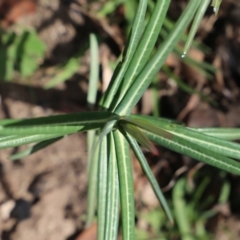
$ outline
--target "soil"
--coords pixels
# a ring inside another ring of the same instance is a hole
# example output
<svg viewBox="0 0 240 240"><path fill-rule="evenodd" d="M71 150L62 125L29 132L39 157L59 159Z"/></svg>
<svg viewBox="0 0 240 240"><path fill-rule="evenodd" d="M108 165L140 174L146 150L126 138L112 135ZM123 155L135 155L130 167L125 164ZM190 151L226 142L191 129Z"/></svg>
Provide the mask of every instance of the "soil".
<svg viewBox="0 0 240 240"><path fill-rule="evenodd" d="M46 59L40 68L27 82L17 78L10 82L0 82L0 93L1 101L0 118L26 118L73 112L87 111L86 92L88 74L89 56L86 52L78 72L66 82L50 90L43 90L43 84L51 79L50 68L62 63L75 54L88 40L89 32L95 32L101 37L100 52L100 58L102 66L102 79L103 85L108 82L111 75L111 70L109 66L109 59L116 59L123 48L125 41L123 29L119 26L124 23L118 19L123 9L119 9L113 19L119 24L110 23L107 19L98 22L90 12L100 7L102 3L93 2L88 9L85 8L87 0L68 1L53 0L51 1L41 0L11 1L3 7L11 10L8 14L2 15L2 26L8 29L17 29L15 22L28 28L34 28L47 46ZM24 240L28 239L41 240L74 240L95 239L96 231L95 224L90 228L89 232L83 231L86 207L87 176L86 172L87 164L86 135L82 133L73 135L65 138L47 148L19 161L12 161L8 159L10 155L24 148L0 150L0 240ZM240 127L240 108L239 104L240 96L240 70L239 66L240 38L239 18L240 6L229 0L222 2L224 11L220 11L218 19L211 17L208 11L197 37L213 49L211 54L205 56L199 51L190 53L195 59L206 60L223 70L215 75L215 81L210 82L200 75L193 69L181 63L172 54L168 59L167 64L191 86L213 98L217 105L211 104L194 95L190 95L178 89L170 79L164 76L160 84L162 88L159 92L162 116L177 119L192 127L209 127L213 126L230 127ZM228 175L231 182L231 193L226 214L219 210L218 220L209 223L210 230L216 234L215 239L239 239L239 219L240 209L238 205L240 193L239 177ZM168 185L180 175L175 174L179 169L184 167L183 172L189 172L196 162L161 148L161 156L157 157L147 153L149 162L160 184L168 193L174 185ZM136 202L140 201L150 207L156 207L156 203L139 166L134 160L135 177ZM138 108L134 110L146 114L151 114L153 107L147 91ZM173 6L171 16L177 16ZM177 10L183 6L181 0ZM232 233L227 234L225 228ZM214 170L207 168L210 172Z"/></svg>

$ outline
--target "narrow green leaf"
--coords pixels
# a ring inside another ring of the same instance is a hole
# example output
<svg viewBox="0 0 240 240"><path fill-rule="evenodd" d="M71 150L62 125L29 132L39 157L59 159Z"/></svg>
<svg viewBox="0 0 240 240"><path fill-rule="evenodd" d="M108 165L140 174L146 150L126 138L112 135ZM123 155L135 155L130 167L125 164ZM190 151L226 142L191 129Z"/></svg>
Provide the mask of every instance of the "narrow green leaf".
<svg viewBox="0 0 240 240"><path fill-rule="evenodd" d="M110 147L110 154L108 170L108 177L107 198L107 206L106 225L105 240L109 240L110 239L112 240L117 239L118 234L118 230L119 208L119 181L118 170L116 154L116 149L114 140L112 132L108 135Z"/></svg>
<svg viewBox="0 0 240 240"><path fill-rule="evenodd" d="M182 57L185 57L189 49L195 35L199 26L203 16L206 11L207 8L210 2L210 0L202 0L204 1L199 1L199 9L198 9L193 21L190 32L189 32L187 41L185 45Z"/></svg>
<svg viewBox="0 0 240 240"><path fill-rule="evenodd" d="M184 187L186 182L185 179L181 178L183 179L178 180L173 190L173 203L176 219L177 224L178 224L181 235L181 239L186 240L192 240L194 239L192 235L191 230L190 222L188 218L188 213L186 203L184 199Z"/></svg>
<svg viewBox="0 0 240 240"><path fill-rule="evenodd" d="M143 27L147 6L147 0L140 0L132 28L128 41L127 45L124 50L122 62L120 62L115 70L116 72L113 76L111 80L111 86L109 87L101 100L100 104L103 108L108 109L110 105L113 100L116 93L121 83L125 73L130 63L134 53L136 49L142 34Z"/></svg>
<svg viewBox="0 0 240 240"><path fill-rule="evenodd" d="M90 154L94 154L96 148L103 139L105 137L111 132L115 125L117 121L118 120L113 119L115 120L109 120L103 127L99 135L99 138L94 140L96 141L93 144L92 151L91 149L92 153Z"/></svg>
<svg viewBox="0 0 240 240"><path fill-rule="evenodd" d="M61 139L63 137L57 137L59 138L55 138L43 141L38 143L33 146L28 148L25 150L15 154L11 155L9 159L11 160L15 160L20 159L24 157L26 157L52 144Z"/></svg>
<svg viewBox="0 0 240 240"><path fill-rule="evenodd" d="M140 163L144 173L145 173L155 193L165 212L171 224L173 225L173 218L170 210L166 200L153 174L141 149L138 144L130 135L125 132L123 132L124 135L127 139L136 156Z"/></svg>
<svg viewBox="0 0 240 240"><path fill-rule="evenodd" d="M87 209L87 217L85 227L89 227L93 222L96 210L97 197L98 191L97 193L98 179L98 167L99 147L98 143L93 150L94 144L94 139L97 138L95 130L91 130L87 132L88 161L88 195L87 200L88 198ZM90 75L88 91L87 101L91 108L95 105L96 101L97 91L98 87L99 65L99 61L98 44L96 36L94 34L90 34L90 56L91 60L90 69Z"/></svg>
<svg viewBox="0 0 240 240"><path fill-rule="evenodd" d="M94 141L97 137L96 132L95 130L91 130L87 131L87 144L88 160L88 174L90 169L91 169L90 164L91 166L91 160L92 160L91 158L92 154L90 154L93 149Z"/></svg>
<svg viewBox="0 0 240 240"><path fill-rule="evenodd" d="M79 69L80 62L79 57L75 57L70 58L63 66L59 67L56 74L51 80L47 82L44 86L45 89L49 89L52 88L58 84L64 82L72 77Z"/></svg>
<svg viewBox="0 0 240 240"><path fill-rule="evenodd" d="M150 84L154 76L156 75L160 68L164 63L168 55L172 50L182 35L184 30L188 25L192 18L197 8L197 4L198 0L191 0L183 13L173 29L167 38L156 52L153 57L145 66L134 82L126 93L125 97L122 100L114 112L119 115L128 115L139 100L144 92Z"/></svg>
<svg viewBox="0 0 240 240"><path fill-rule="evenodd" d="M8 125L9 124L18 123L19 121L19 119L1 119L0 122L0 126Z"/></svg>
<svg viewBox="0 0 240 240"><path fill-rule="evenodd" d="M144 118L144 116L132 115L130 116L123 116L121 119L121 121L125 121L129 123L137 126L148 131L165 137L171 139L173 135L167 131L166 131L161 127L157 125L152 124L151 121L153 119L148 119L147 122ZM166 124L164 121L163 123L164 127ZM124 124L126 124L125 122Z"/></svg>
<svg viewBox="0 0 240 240"><path fill-rule="evenodd" d="M48 117L44 117L32 119L23 119L15 120L12 122L4 121L0 121L0 135L23 135L21 136L40 134L52 134L65 135L71 132L84 131L101 128L105 125L105 123L114 118L116 118L114 115L108 112L84 112L86 113L72 114L60 115Z"/></svg>
<svg viewBox="0 0 240 240"><path fill-rule="evenodd" d="M137 127L132 124L124 123L126 124L120 124L121 127L127 132L135 139L144 147L145 147L151 152L155 155L158 155L158 152L153 143L148 139L146 135L144 135L142 131Z"/></svg>
<svg viewBox="0 0 240 240"><path fill-rule="evenodd" d="M217 153L230 157L237 159L240 159L240 145L236 143L227 141L210 136L200 133L196 134L196 132L184 127L180 126L174 126L173 129L174 130L166 129L167 130L171 133L182 138L195 143Z"/></svg>
<svg viewBox="0 0 240 240"><path fill-rule="evenodd" d="M211 48L205 45L201 42L196 40L193 40L193 44L192 42L193 47L207 54L211 53ZM174 22L168 18L165 18L164 23L164 29L168 30L166 31L168 32L173 28L174 24ZM180 41L182 42L186 42L188 38L188 34L186 33L185 32L182 36ZM160 35L161 35L163 31L161 31Z"/></svg>
<svg viewBox="0 0 240 240"><path fill-rule="evenodd" d="M79 132L80 131L85 131L89 129L84 126L63 126L65 125L60 126L48 125L44 125L46 126L27 127L10 127L0 128L0 135L10 135L15 134L19 136L26 136L38 134L52 134L65 135L69 133Z"/></svg>
<svg viewBox="0 0 240 240"><path fill-rule="evenodd" d="M135 79L146 64L153 49L161 29L164 20L171 0L163 0L161 1L157 1L153 12L141 39L127 70L124 76L123 83L120 89L119 88L118 98L114 99L113 103L111 105L110 109L114 110L118 104L124 97L127 91Z"/></svg>
<svg viewBox="0 0 240 240"><path fill-rule="evenodd" d="M4 142L4 141L13 139L19 136L15 135L9 135L7 136L0 136L0 142Z"/></svg>
<svg viewBox="0 0 240 240"><path fill-rule="evenodd" d="M97 135L95 130L91 130L87 132L87 137L88 159L88 191L87 196L88 194L87 201L88 199L87 208L87 217L85 227L89 227L93 222L96 210L97 197L98 175L98 167L99 147L98 143L93 151L94 143L94 139L97 139ZM97 40L95 35L91 35L90 38L91 60L92 58L90 69L90 82L88 90L88 103L94 105L95 105L96 101L97 89L98 74L99 70L98 51ZM98 60L94 60L95 57Z"/></svg>
<svg viewBox="0 0 240 240"><path fill-rule="evenodd" d="M131 24L133 22L135 13L138 5L138 1L136 0L127 1L125 0L124 9L125 9L124 14L125 18L127 21L127 22Z"/></svg>
<svg viewBox="0 0 240 240"><path fill-rule="evenodd" d="M240 138L240 129L238 128L189 128L192 130L200 132L214 137L219 138L226 140L239 140Z"/></svg>
<svg viewBox="0 0 240 240"><path fill-rule="evenodd" d="M88 182L87 201L87 217L85 227L88 228L92 223L93 222L96 210L97 197L98 193L97 191L98 187L98 172L99 152L99 145L97 146L95 151L93 155L89 153L92 149L92 144L91 144L88 149L88 156L92 156L87 160L89 160L88 165Z"/></svg>
<svg viewBox="0 0 240 240"><path fill-rule="evenodd" d="M130 119L132 118L131 122L134 123L134 122L141 127L151 132L157 133L160 135L162 134L157 129L164 131L162 135L171 139L173 135L189 141L219 154L238 159L240 158L240 144L223 140L224 139L219 139L215 137L210 136L200 132L194 131L189 128L179 125L173 123L167 124L157 118L152 117L135 115L128 116L123 118ZM168 131L169 136L164 133Z"/></svg>
<svg viewBox="0 0 240 240"><path fill-rule="evenodd" d="M108 166L108 162L109 152L107 144L107 137L103 137L102 141L100 144L99 156L98 173L98 198L97 215L98 219L97 234L97 239L100 240L104 240L104 236L106 227L106 221L107 201L107 186L108 172L107 170Z"/></svg>
<svg viewBox="0 0 240 240"><path fill-rule="evenodd" d="M36 134L38 135L22 136L11 136L0 141L0 149L14 147L26 144L32 143L39 142L55 138L61 137L64 135L60 134Z"/></svg>
<svg viewBox="0 0 240 240"><path fill-rule="evenodd" d="M240 175L240 163L229 158L221 155L197 144L191 141L184 139L181 138L177 136L174 136L173 139L168 139L158 135L149 132L145 130L143 130L149 138L151 140L169 149L188 156L223 170L234 174Z"/></svg>
<svg viewBox="0 0 240 240"><path fill-rule="evenodd" d="M135 218L134 207L134 196L133 179L131 161L128 143L117 129L114 133L114 137L116 149L116 153L118 166L119 175L120 189L120 197L122 213L122 222L123 240L134 240Z"/></svg>
<svg viewBox="0 0 240 240"><path fill-rule="evenodd" d="M5 127L17 127L43 125L84 125L88 123L93 124L97 122L106 123L109 119L110 118L114 118L115 115L109 112L95 111L96 112L92 111L93 112L85 112L69 114L64 114L52 116L35 118L29 119L10 119L0 120L0 126Z"/></svg>
<svg viewBox="0 0 240 240"><path fill-rule="evenodd" d="M90 34L90 59L91 57L90 66L90 74L88 91L87 102L91 105L95 105L96 101L97 91L98 86L99 68L99 61L98 44L96 36L94 34Z"/></svg>
<svg viewBox="0 0 240 240"><path fill-rule="evenodd" d="M217 14L221 3L223 1L221 0L212 0L212 4L210 5L212 5L214 9L213 10L215 14Z"/></svg>

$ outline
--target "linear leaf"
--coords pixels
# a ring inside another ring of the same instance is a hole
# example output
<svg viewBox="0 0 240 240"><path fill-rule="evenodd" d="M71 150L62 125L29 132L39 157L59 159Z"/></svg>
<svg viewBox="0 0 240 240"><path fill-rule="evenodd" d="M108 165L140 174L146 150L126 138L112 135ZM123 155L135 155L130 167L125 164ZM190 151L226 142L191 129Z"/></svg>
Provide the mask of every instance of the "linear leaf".
<svg viewBox="0 0 240 240"><path fill-rule="evenodd" d="M149 131L156 133L157 129L167 132L171 135L177 136L183 139L185 139L198 145L217 153L230 157L238 159L240 158L240 144L235 143L231 142L211 136L205 134L200 132L194 131L189 128L179 125L173 123L167 124L157 118L152 117L135 115L132 115L128 118L134 118L133 122L135 121L138 126L140 122L142 127ZM171 138L171 136L168 137L164 132L166 137Z"/></svg>
<svg viewBox="0 0 240 240"><path fill-rule="evenodd" d="M146 175L155 193L165 212L168 218L172 225L173 225L173 218L171 212L169 208L166 200L153 174L141 149L136 141L128 133L124 132L123 133L124 135L128 141L135 154L135 155L139 161L143 170L143 171Z"/></svg>
<svg viewBox="0 0 240 240"><path fill-rule="evenodd" d="M88 189L87 196L88 194L87 201L88 199L87 206L87 217L85 227L89 227L93 222L96 210L97 197L98 175L98 165L99 147L98 143L93 151L94 144L94 140L98 137L95 130L91 130L87 132L87 137L88 159ZM98 44L96 36L94 34L90 34L90 55L91 59L90 68L90 74L88 92L87 101L90 108L93 108L96 103L96 99L98 86L99 68L99 59Z"/></svg>
<svg viewBox="0 0 240 240"><path fill-rule="evenodd" d="M185 57L189 49L195 35L199 26L203 16L210 2L210 0L203 0L201 3L199 0L199 9L198 9L193 21L190 32L189 32L187 41L184 47L184 49L182 57Z"/></svg>
<svg viewBox="0 0 240 240"><path fill-rule="evenodd" d="M117 129L115 132L114 130L114 138L115 142L117 159L119 175L120 189L120 197L122 213L122 221L123 239L126 240L134 240L134 229L135 225L134 222L135 218L134 207L134 198L133 179L131 161L130 156L129 147L127 142L122 135Z"/></svg>
<svg viewBox="0 0 240 240"><path fill-rule="evenodd" d="M19 120L20 119L1 119L0 122L0 126L3 126L9 124L17 123Z"/></svg>
<svg viewBox="0 0 240 240"><path fill-rule="evenodd" d="M39 142L55 138L61 137L64 135L60 134L36 134L38 135L22 136L17 136L13 135L8 137L3 140L0 141L0 149L14 147L26 144L32 143Z"/></svg>
<svg viewBox="0 0 240 240"><path fill-rule="evenodd" d="M108 166L108 162L109 152L107 144L107 137L103 137L102 142L100 144L99 156L98 173L98 198L97 215L98 219L97 238L99 240L104 240L104 236L106 227L106 220L107 200L107 184L108 174L107 170Z"/></svg>
<svg viewBox="0 0 240 240"><path fill-rule="evenodd" d="M90 153L92 146L92 144L91 144L88 149L88 156L92 156L88 158L88 181L87 200L87 217L85 227L88 228L92 223L95 215L96 209L97 197L98 193L97 189L98 185L98 173L99 153L99 144L96 148L93 155L91 154Z"/></svg>
<svg viewBox="0 0 240 240"><path fill-rule="evenodd" d="M182 179L178 180L173 190L173 203L176 219L181 235L181 239L184 240L193 240L194 238L192 235L191 230L191 226L190 222L188 218L187 209L186 203L184 199L184 195L185 179L181 178Z"/></svg>
<svg viewBox="0 0 240 240"><path fill-rule="evenodd" d="M84 54L84 53L89 47L89 43L88 43L84 45L83 45L77 53L62 64L58 66L57 66L56 70L57 70L55 75L50 81L45 84L44 83L44 88L47 89L49 89L62 82L66 81L72 77L72 76L78 72L80 64L81 64L81 58Z"/></svg>
<svg viewBox="0 0 240 240"><path fill-rule="evenodd" d="M55 138L43 141L38 143L33 146L26 149L27 150L22 151L10 156L10 160L16 160L21 158L26 157L38 151L43 149L43 148L47 147L52 144L61 139L63 137L57 137L59 138Z"/></svg>
<svg viewBox="0 0 240 240"><path fill-rule="evenodd" d="M64 82L72 77L79 69L80 62L79 57L73 56L75 57L70 58L64 65L59 67L58 71L54 77L43 86L45 87L43 88L48 89L52 88L60 83Z"/></svg>
<svg viewBox="0 0 240 240"><path fill-rule="evenodd" d="M144 147L145 147L151 152L156 155L158 155L158 152L153 143L148 139L146 135L144 135L142 131L137 127L132 124L124 123L126 124L120 124L121 127L133 137Z"/></svg>
<svg viewBox="0 0 240 240"><path fill-rule="evenodd" d="M130 35L128 39L128 42L123 53L123 58L121 62L120 62L115 70L115 73L114 73L109 86L106 92L101 100L100 104L103 108L108 109L110 105L113 100L116 93L121 83L125 73L130 63L137 46L142 34L142 29L144 24L144 20L146 12L148 0L140 0L132 28Z"/></svg>
<svg viewBox="0 0 240 240"><path fill-rule="evenodd" d="M106 240L113 239L111 240L117 239L118 231L119 208L119 181L118 170L116 154L116 149L114 140L112 132L108 135L110 147L110 154L108 170L108 177L107 198L107 206L106 225L105 240Z"/></svg>
<svg viewBox="0 0 240 240"><path fill-rule="evenodd" d="M105 123L109 118L114 117L114 114L113 114L109 112L96 111L94 112L87 112L68 114L64 114L52 116L35 118L29 119L10 119L0 120L0 126L5 127L21 127L25 126L48 125L83 125L88 124L89 121L91 125L92 124L96 124L94 123L101 121L99 122Z"/></svg>
<svg viewBox="0 0 240 240"><path fill-rule="evenodd" d="M90 74L89 83L87 100L88 104L93 105L95 105L96 101L97 91L98 86L99 70L99 62L98 43L95 34L90 34L90 59L91 57L90 66Z"/></svg>
<svg viewBox="0 0 240 240"><path fill-rule="evenodd" d="M93 149L94 142L97 137L96 131L94 130L91 130L87 131L87 144L88 160L88 170L87 170L89 174L89 172L92 158L91 160L91 158L92 154L90 154Z"/></svg>
<svg viewBox="0 0 240 240"><path fill-rule="evenodd" d="M113 101L110 108L114 110L118 104L123 98L130 86L143 68L146 64L153 49L161 29L164 20L171 0L163 0L161 1L157 1L153 12L146 28L136 50L127 70L124 76L122 87L120 87L118 96L117 101Z"/></svg>
<svg viewBox="0 0 240 240"><path fill-rule="evenodd" d="M214 137L219 138L226 140L239 140L240 138L240 129L238 128L189 128L192 130L200 132Z"/></svg>
<svg viewBox="0 0 240 240"><path fill-rule="evenodd" d="M27 136L25 135L44 134L55 134L64 135L70 132L85 131L99 128L103 127L105 123L113 118L115 118L114 115L108 112L83 112L85 113L60 115L48 117L44 117L32 119L20 119L13 122L8 123L7 121L3 121L2 126L0 120L0 135L20 135Z"/></svg>
<svg viewBox="0 0 240 240"><path fill-rule="evenodd" d="M215 14L217 14L222 0L212 0L212 2L211 6L215 7L214 8L213 10Z"/></svg>
<svg viewBox="0 0 240 240"><path fill-rule="evenodd" d="M240 175L240 163L229 158L221 155L206 148L198 145L191 141L176 136L175 135L173 139L168 139L158 135L149 132L145 130L142 131L145 132L149 138L151 140L169 149L188 156L208 164L234 174Z"/></svg>
<svg viewBox="0 0 240 240"><path fill-rule="evenodd" d="M144 116L133 115L129 116L123 116L121 119L121 120L139 127L140 128L144 129L148 131L171 139L172 138L172 134L167 131L163 130L165 129L157 125L152 124L151 121L152 120L151 118L146 121L147 120L143 119L144 117ZM163 123L164 127L166 125L168 126L164 121ZM124 124L126 124L125 122Z"/></svg>
<svg viewBox="0 0 240 240"><path fill-rule="evenodd" d="M171 32L160 47L156 52L153 57L145 66L134 82L126 93L125 97L122 100L114 112L119 115L123 115L127 114L128 115L139 100L144 92L150 84L154 76L156 75L160 68L164 63L168 55L172 50L180 38L184 30L188 25L192 18L197 8L197 4L198 0L191 0L185 10L182 14L180 18Z"/></svg>
<svg viewBox="0 0 240 240"><path fill-rule="evenodd" d="M212 51L211 48L205 45L199 41L195 40L193 40L193 44L192 42L193 47L204 52L205 53L210 53ZM165 18L164 24L164 28L168 31L169 31L173 28L174 24L174 22L168 18ZM180 41L182 42L186 42L188 38L188 34L186 33L185 32L182 36ZM162 31L161 32L162 34Z"/></svg>
<svg viewBox="0 0 240 240"><path fill-rule="evenodd" d="M8 127L0 128L0 135L10 135L15 134L19 136L26 136L38 134L52 134L65 135L69 133L72 133L81 131L85 131L88 129L84 127L86 126L63 126L65 125L60 126L48 125L44 125L46 126L27 127Z"/></svg>

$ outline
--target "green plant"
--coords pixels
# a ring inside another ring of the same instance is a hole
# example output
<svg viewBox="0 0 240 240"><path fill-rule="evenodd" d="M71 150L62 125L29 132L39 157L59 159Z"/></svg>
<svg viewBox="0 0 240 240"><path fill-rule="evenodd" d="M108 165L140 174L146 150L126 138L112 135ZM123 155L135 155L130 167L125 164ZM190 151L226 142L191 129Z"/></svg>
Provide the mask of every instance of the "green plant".
<svg viewBox="0 0 240 240"><path fill-rule="evenodd" d="M150 182L156 195L159 200L171 223L173 223L173 218L167 203L141 150L139 143L153 152L158 153L152 141L177 152L191 157L234 174L240 174L240 164L237 160L240 153L240 145L226 140L232 140L240 138L240 129L192 129L179 125L172 121L160 118L130 114L131 110L137 103L163 64L166 58L178 41L198 10L201 10L202 2L197 0L191 0L175 25L157 50L151 55L156 41L158 37L171 0L157 1L152 15L143 33L143 27L148 0L140 0L139 5L126 47L123 53L122 61L116 66L110 85L99 104L100 110L96 111L23 120L19 119L0 120L0 148L13 147L29 143L38 142L36 145L25 151L24 155L32 153L67 135L82 131L97 130L88 134L96 140L89 142L92 150L89 160L89 210L87 224L88 226L93 220L96 205L98 218L98 239L116 239L118 233L119 209L121 205L121 221L123 240L134 239L134 203L132 170L129 149L129 145L133 150ZM96 90L93 90L93 94L89 98L93 104L96 98ZM97 71L97 64L92 64L92 71ZM96 54L96 47L91 46L92 54ZM92 80L96 80L96 75L92 74ZM96 195L98 200L96 204ZM17 157L21 157L21 153Z"/></svg>
<svg viewBox="0 0 240 240"><path fill-rule="evenodd" d="M145 239L159 239L163 240L168 239L212 239L212 238L205 228L205 223L207 219L215 214L215 210L205 211L202 208L200 212L199 210L206 201L202 203L199 198L202 197L202 192L211 179L207 176L202 183L201 183L190 195L186 188L187 184L186 178L180 178L176 183L173 190L173 194L172 198L169 202L169 204L173 210L174 219L176 219L176 224L172 227L168 225L167 219L164 213L161 208L152 209L145 211L140 212L137 216L139 222L144 222L143 226L147 225L147 229L136 228L135 231L136 235L136 239L142 240ZM188 200L187 200L185 195L188 195Z"/></svg>
<svg viewBox="0 0 240 240"><path fill-rule="evenodd" d="M3 80L8 81L12 79L15 71L19 73L21 77L27 77L33 74L43 60L44 54L46 49L45 45L38 36L34 30L24 30L19 34L12 32L2 32L0 42L0 79Z"/></svg>

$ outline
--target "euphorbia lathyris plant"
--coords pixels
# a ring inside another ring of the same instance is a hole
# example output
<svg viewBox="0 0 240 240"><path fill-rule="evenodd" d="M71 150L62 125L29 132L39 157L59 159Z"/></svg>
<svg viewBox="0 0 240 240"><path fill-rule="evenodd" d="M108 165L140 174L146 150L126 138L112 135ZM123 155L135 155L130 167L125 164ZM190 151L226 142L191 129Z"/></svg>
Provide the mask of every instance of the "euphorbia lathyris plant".
<svg viewBox="0 0 240 240"><path fill-rule="evenodd" d="M194 35L195 30L210 1L190 0L186 8L168 36L156 51L152 52L159 34L171 0L157 0L152 15L145 28L145 16L148 0L140 0L136 15L122 59L115 69L110 85L99 103L99 111L55 116L24 120L18 119L0 120L0 148L13 147L34 142L38 144L11 158L20 158L43 148L67 135L82 131L96 130L90 134L95 138L89 160L89 198L87 226L90 225L97 209L98 229L98 239L116 239L118 234L119 210L121 208L121 221L123 240L134 239L134 196L133 181L129 146L131 147L149 180L158 199L171 222L173 221L169 208L139 145L139 143L151 151L155 151L154 142L179 153L184 154L198 160L234 174L240 174L240 162L236 160L240 157L240 145L229 141L240 137L240 129L193 129L182 126L166 119L130 114L132 110L150 84L152 80L164 63L167 57L179 40L190 22L194 19L190 36ZM95 92L89 95L89 101L94 104ZM219 1L214 1L214 6L218 9ZM185 48L184 55L189 46L189 42ZM92 45L93 52L97 48ZM96 79L93 74L91 78Z"/></svg>

